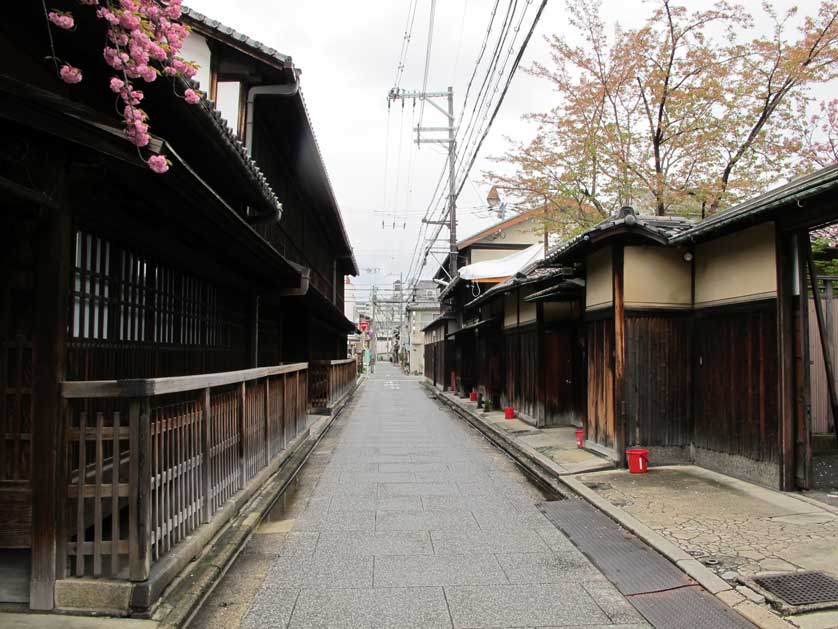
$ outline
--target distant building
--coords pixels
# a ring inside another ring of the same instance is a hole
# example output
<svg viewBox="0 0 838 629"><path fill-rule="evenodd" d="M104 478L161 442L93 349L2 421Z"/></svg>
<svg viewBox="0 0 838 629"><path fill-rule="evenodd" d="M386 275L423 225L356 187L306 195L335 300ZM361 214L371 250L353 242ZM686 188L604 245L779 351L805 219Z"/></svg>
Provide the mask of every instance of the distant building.
<svg viewBox="0 0 838 629"><path fill-rule="evenodd" d="M415 374L424 374L424 336L423 329L440 314L440 308L437 285L431 280L422 280L417 283L408 302L406 309L405 325L402 333L407 361L406 367L409 372Z"/></svg>

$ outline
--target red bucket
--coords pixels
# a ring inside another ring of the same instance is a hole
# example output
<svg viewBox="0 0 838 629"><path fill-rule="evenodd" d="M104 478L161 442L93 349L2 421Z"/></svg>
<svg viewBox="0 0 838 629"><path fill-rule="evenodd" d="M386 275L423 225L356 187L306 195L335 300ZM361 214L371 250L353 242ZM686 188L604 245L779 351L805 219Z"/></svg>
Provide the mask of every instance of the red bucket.
<svg viewBox="0 0 838 629"><path fill-rule="evenodd" d="M504 415L505 419L510 420L515 419L515 412L513 407L505 407L504 410Z"/></svg>
<svg viewBox="0 0 838 629"><path fill-rule="evenodd" d="M576 429L576 438L577 448L584 448L585 429Z"/></svg>
<svg viewBox="0 0 838 629"><path fill-rule="evenodd" d="M647 472L648 468L648 450L640 448L634 448L632 449L627 449L626 452L628 459L630 473L635 474L643 474Z"/></svg>
<svg viewBox="0 0 838 629"><path fill-rule="evenodd" d="M477 401L477 392L475 391L471 391L469 397L470 401L475 402Z"/></svg>

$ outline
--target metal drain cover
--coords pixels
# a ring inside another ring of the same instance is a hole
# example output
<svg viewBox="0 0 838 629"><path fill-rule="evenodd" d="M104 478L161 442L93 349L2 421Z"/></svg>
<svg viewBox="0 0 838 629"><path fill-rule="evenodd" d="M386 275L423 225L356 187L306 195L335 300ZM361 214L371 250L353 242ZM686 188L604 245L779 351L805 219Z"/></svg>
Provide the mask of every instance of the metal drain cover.
<svg viewBox="0 0 838 629"><path fill-rule="evenodd" d="M778 575L756 576L753 580L762 588L791 605L810 605L822 603L838 603L838 580L822 572L810 571Z"/></svg>

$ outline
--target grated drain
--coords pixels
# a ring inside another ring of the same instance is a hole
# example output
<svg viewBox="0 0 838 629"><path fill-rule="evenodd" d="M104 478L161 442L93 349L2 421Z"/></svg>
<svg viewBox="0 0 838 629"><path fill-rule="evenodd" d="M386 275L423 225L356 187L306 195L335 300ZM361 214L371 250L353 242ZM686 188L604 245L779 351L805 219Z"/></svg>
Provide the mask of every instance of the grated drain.
<svg viewBox="0 0 838 629"><path fill-rule="evenodd" d="M838 603L838 580L822 572L810 571L775 575L759 576L752 578L760 587L791 605L809 605L825 603Z"/></svg>

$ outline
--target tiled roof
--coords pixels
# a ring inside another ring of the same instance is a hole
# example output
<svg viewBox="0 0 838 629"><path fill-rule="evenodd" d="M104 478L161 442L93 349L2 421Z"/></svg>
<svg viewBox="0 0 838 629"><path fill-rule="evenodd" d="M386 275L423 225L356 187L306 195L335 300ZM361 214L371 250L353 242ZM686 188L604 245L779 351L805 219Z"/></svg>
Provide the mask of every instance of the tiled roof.
<svg viewBox="0 0 838 629"><path fill-rule="evenodd" d="M184 20L187 24L200 26L222 37L236 42L241 46L257 56L269 58L282 67L293 65L292 57L280 53L276 50L237 31L188 7L183 7L183 14Z"/></svg>
<svg viewBox="0 0 838 629"><path fill-rule="evenodd" d="M280 211L282 206L280 201L257 164L249 155L244 144L238 137L237 133L231 129L214 102L203 96L200 103L194 109L200 111L205 120L215 131L232 154L245 168L252 183L261 193L267 204ZM181 89L193 88L197 90L199 86L196 82L181 78Z"/></svg>
<svg viewBox="0 0 838 629"><path fill-rule="evenodd" d="M673 243L688 241L716 232L734 224L756 219L759 216L794 203L796 207L810 197L838 188L838 163L798 178L778 187L714 215L699 222L687 230L682 231L671 239Z"/></svg>
<svg viewBox="0 0 838 629"><path fill-rule="evenodd" d="M663 216L654 216L639 214L631 214L625 217L615 215L569 240L560 243L547 252L542 265L548 265L554 263L577 247L610 230L620 227L635 230L639 233L644 233L649 236L656 236L664 242L696 224L692 220L679 217Z"/></svg>

